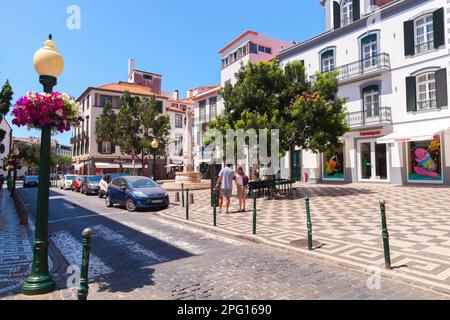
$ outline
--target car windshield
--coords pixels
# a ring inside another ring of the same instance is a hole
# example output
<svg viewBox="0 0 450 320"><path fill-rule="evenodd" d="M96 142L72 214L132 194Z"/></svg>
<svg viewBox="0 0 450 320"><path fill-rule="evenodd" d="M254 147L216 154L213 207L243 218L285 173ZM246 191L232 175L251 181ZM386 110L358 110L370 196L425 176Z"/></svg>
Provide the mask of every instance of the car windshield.
<svg viewBox="0 0 450 320"><path fill-rule="evenodd" d="M37 181L38 177L36 176L29 176L25 178L27 179L25 180L30 181Z"/></svg>
<svg viewBox="0 0 450 320"><path fill-rule="evenodd" d="M120 177L129 176L126 174L111 174L111 179L114 179Z"/></svg>
<svg viewBox="0 0 450 320"><path fill-rule="evenodd" d="M152 180L147 178L143 178L143 179L130 180L129 183L130 184L132 188L147 188L156 187L158 186L156 182Z"/></svg>
<svg viewBox="0 0 450 320"><path fill-rule="evenodd" d="M89 177L88 180L89 182L93 182L96 183L101 181L102 177L100 176L92 176L94 177Z"/></svg>
<svg viewBox="0 0 450 320"><path fill-rule="evenodd" d="M66 176L66 178L64 179L69 180L73 180L74 178L74 176Z"/></svg>

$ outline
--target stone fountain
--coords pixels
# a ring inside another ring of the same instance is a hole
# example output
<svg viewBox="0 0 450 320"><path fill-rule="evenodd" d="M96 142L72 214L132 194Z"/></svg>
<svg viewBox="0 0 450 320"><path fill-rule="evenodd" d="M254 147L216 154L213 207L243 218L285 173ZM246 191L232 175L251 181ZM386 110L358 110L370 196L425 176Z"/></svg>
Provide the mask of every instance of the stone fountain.
<svg viewBox="0 0 450 320"><path fill-rule="evenodd" d="M183 172L176 172L175 183L165 183L163 187L167 190L181 190L183 184L185 189L195 190L208 189L210 188L210 182L202 182L201 176L202 177L201 173L195 172L193 162L192 134L193 122L193 110L188 110L186 114L186 121L185 132L183 142L184 143L183 150Z"/></svg>

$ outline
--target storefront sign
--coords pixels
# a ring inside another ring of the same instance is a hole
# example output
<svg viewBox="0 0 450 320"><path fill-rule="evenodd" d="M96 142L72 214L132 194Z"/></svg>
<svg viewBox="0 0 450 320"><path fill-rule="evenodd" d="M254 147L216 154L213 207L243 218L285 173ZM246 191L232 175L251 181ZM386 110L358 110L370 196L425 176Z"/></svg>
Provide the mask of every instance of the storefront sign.
<svg viewBox="0 0 450 320"><path fill-rule="evenodd" d="M382 134L382 131L380 130L376 131L372 131L360 132L360 136L366 137L369 136L377 136Z"/></svg>
<svg viewBox="0 0 450 320"><path fill-rule="evenodd" d="M116 159L112 162L119 164L123 164L127 163L127 161L123 159Z"/></svg>

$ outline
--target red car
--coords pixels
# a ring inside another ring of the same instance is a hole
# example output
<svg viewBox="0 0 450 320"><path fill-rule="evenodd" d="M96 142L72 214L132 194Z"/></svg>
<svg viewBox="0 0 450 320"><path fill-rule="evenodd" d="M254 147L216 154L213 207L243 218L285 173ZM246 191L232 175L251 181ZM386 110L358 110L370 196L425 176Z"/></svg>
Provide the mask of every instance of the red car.
<svg viewBox="0 0 450 320"><path fill-rule="evenodd" d="M86 176L75 176L71 185L70 189L73 191L79 192L81 191L82 183L86 178Z"/></svg>

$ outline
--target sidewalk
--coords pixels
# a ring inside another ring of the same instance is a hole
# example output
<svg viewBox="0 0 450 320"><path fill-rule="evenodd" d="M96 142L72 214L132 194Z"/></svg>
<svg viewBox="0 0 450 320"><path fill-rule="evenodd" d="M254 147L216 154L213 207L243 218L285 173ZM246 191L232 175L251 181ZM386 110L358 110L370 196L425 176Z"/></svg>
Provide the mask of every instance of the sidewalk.
<svg viewBox="0 0 450 320"><path fill-rule="evenodd" d="M214 228L209 190L194 192L195 204L190 205L190 221L185 221L185 210L179 203L169 210L157 213L161 216L213 231L251 240L263 244L304 253L314 257L333 261L342 265L360 270L366 270L374 266L379 267L383 275L429 289L450 294L450 211L448 204L450 197L450 188L438 186L400 186L367 184L333 185L328 184L308 185L301 184L299 189L298 196L271 200L258 199L257 236L252 236L252 200L247 201L247 214L237 213L237 198L232 199L231 214L218 214L218 226ZM386 199L387 221L390 234L391 258L394 270L388 272L383 269L384 261L379 199ZM323 247L309 252L306 247L297 248L291 245L291 241L307 239L305 205L304 199L307 194L311 194L311 209L313 229L313 238L321 243Z"/></svg>
<svg viewBox="0 0 450 320"><path fill-rule="evenodd" d="M16 213L13 200L6 188L0 191L0 280L0 297L12 294L18 292L26 278L31 273L32 253L32 244L31 239L32 231L30 227L19 226L19 220Z"/></svg>

